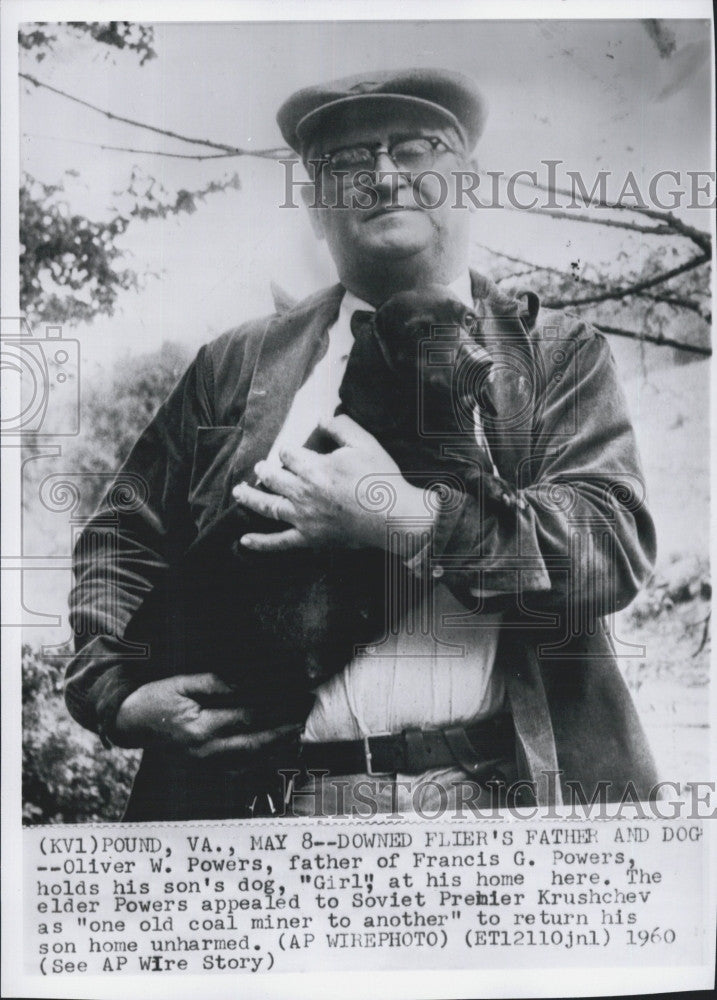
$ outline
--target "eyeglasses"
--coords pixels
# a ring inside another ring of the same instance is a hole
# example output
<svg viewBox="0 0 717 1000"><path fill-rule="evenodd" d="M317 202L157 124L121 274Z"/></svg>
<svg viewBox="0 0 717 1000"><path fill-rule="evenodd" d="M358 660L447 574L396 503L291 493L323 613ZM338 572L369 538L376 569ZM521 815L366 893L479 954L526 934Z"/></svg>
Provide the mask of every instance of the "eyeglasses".
<svg viewBox="0 0 717 1000"><path fill-rule="evenodd" d="M413 172L430 169L438 158L443 154L457 152L436 136L422 136L397 141L389 146L381 144L343 147L323 154L319 158L322 166L328 169L331 174L346 174L349 180L362 172L374 172L379 154L386 154L393 162L399 171Z"/></svg>

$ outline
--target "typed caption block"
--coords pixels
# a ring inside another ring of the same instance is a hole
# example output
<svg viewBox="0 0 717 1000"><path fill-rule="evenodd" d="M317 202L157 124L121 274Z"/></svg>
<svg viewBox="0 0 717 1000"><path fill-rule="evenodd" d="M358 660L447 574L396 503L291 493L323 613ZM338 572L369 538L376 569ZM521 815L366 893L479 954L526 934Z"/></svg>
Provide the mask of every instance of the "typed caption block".
<svg viewBox="0 0 717 1000"><path fill-rule="evenodd" d="M50 977L132 973L158 977L175 974L303 972L313 970L478 968L669 964L703 964L709 939L705 924L708 870L703 821L523 822L519 821L312 823L294 820L226 825L48 827L25 830L25 972Z"/></svg>

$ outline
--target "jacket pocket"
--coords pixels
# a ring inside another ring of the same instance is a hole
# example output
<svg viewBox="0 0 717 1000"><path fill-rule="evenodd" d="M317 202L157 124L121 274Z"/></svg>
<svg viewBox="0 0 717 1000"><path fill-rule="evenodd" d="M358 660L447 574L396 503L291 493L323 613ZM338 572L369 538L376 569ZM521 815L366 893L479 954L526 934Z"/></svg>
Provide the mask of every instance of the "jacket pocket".
<svg viewBox="0 0 717 1000"><path fill-rule="evenodd" d="M193 517L199 531L203 530L220 511L225 489L225 484L231 461L241 437L241 429L236 426L221 426L215 427L197 426L189 492L189 502Z"/></svg>

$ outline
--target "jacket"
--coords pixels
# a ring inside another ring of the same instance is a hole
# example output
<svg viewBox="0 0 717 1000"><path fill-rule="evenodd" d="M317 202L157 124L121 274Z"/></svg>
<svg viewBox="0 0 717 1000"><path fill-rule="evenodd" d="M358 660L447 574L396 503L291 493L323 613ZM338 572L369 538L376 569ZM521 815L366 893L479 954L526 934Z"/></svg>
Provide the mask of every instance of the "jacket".
<svg viewBox="0 0 717 1000"><path fill-rule="evenodd" d="M432 543L413 570L440 578L469 609L505 612L495 667L503 672L517 734L522 773L536 783L538 803L557 801L577 783L587 799L603 784L609 799L618 800L629 786L634 795L647 799L656 779L651 753L618 664L605 619L631 602L655 561L655 541L633 432L607 341L581 319L538 309L537 297L507 298L488 279L472 273L473 295L493 364L491 393L497 413L483 427L497 472L520 495L522 505L507 517L481 510L479 501L456 488L443 491ZM328 330L337 316L344 288L338 285L314 295L282 313L248 323L202 347L190 367L140 437L106 497L86 527L75 549L75 585L69 598L76 653L68 665L65 691L68 710L79 723L109 739L119 705L130 692L154 678L151 654L125 639L128 626L147 594L165 578L177 558L231 503L231 486L251 477L254 464L266 455L282 425L294 395L328 345ZM223 803L194 808L190 798L205 788L212 769L147 750L132 794L142 805L128 814L135 819L183 818L187 815L231 815L230 798L244 792L241 769L215 777ZM198 671L211 670L211 651Z"/></svg>

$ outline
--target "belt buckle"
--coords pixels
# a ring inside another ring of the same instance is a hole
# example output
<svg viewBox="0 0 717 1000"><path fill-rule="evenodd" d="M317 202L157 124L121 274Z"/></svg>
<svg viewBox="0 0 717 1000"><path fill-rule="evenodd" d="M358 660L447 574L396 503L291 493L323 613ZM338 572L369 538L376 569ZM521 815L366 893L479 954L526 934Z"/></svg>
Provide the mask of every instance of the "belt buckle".
<svg viewBox="0 0 717 1000"><path fill-rule="evenodd" d="M366 767L366 772L370 777L379 776L386 776L391 775L394 771L374 771L372 768L372 755L369 743L370 739L378 737L385 737L392 736L391 732L386 731L378 733L373 733L368 736L362 736Z"/></svg>

